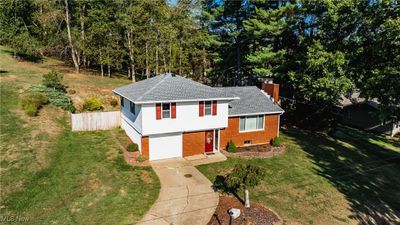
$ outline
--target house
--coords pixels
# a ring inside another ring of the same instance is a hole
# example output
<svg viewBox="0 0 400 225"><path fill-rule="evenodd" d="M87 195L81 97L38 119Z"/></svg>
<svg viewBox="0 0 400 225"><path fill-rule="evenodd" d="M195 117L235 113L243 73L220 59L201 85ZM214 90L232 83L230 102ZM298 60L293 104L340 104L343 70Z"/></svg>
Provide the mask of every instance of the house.
<svg viewBox="0 0 400 225"><path fill-rule="evenodd" d="M274 101L271 97L273 94L276 100L280 86L272 84L264 84L265 89L272 90L271 96L266 93L254 86L244 87L211 87L174 74L164 74L158 76L114 89L114 93L120 96L121 104L121 126L132 140L137 143L142 154L150 160L155 160L176 157L184 157L193 155L217 152L226 146L231 139L239 146L266 143L279 135L279 125L280 115L284 112Z"/></svg>
<svg viewBox="0 0 400 225"><path fill-rule="evenodd" d="M368 100L360 96L360 90L354 90L350 97L342 97L340 101L339 109L339 115L342 123L357 128L375 132L382 133L393 136L400 132L400 121L392 120L385 121L381 121L377 115L379 103L376 99Z"/></svg>

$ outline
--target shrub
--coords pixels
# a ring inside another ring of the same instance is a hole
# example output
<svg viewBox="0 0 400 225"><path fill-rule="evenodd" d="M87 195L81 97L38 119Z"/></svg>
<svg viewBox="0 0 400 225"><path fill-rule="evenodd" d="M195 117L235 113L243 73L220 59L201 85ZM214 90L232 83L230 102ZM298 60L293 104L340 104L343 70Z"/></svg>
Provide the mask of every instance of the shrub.
<svg viewBox="0 0 400 225"><path fill-rule="evenodd" d="M25 112L28 116L32 116L32 117L37 115L39 108L33 103L29 103L25 104L23 108Z"/></svg>
<svg viewBox="0 0 400 225"><path fill-rule="evenodd" d="M34 93L28 93L22 96L21 99L21 105L24 110L29 116L33 116L37 115L37 113L41 106L47 104L49 101L47 97L43 94L39 93L32 92Z"/></svg>
<svg viewBox="0 0 400 225"><path fill-rule="evenodd" d="M114 98L113 97L110 101L110 105L113 107L116 107L118 104L118 100Z"/></svg>
<svg viewBox="0 0 400 225"><path fill-rule="evenodd" d="M50 104L52 104L63 109L74 113L75 109L70 99L64 92L50 88L47 87L43 85L33 85L27 89L27 92L37 92L43 94L48 97Z"/></svg>
<svg viewBox="0 0 400 225"><path fill-rule="evenodd" d="M73 89L69 89L68 92L70 94L75 94L76 92L77 91Z"/></svg>
<svg viewBox="0 0 400 225"><path fill-rule="evenodd" d="M138 145L135 143L130 143L127 147L127 151L129 152L133 152L138 151Z"/></svg>
<svg viewBox="0 0 400 225"><path fill-rule="evenodd" d="M147 160L147 158L145 156L141 155L136 159L138 162L143 162Z"/></svg>
<svg viewBox="0 0 400 225"><path fill-rule="evenodd" d="M54 71L50 71L49 73L43 75L43 77L42 84L47 87L52 88L55 90L57 90L65 92L65 87L62 83L63 77L63 75L58 73Z"/></svg>
<svg viewBox="0 0 400 225"><path fill-rule="evenodd" d="M84 102L82 108L83 111L99 111L103 109L104 108L101 102L97 98L93 97L89 98L87 98Z"/></svg>
<svg viewBox="0 0 400 225"><path fill-rule="evenodd" d="M237 151L237 148L234 142L232 141L234 140L230 140L228 144L227 149L228 152L232 152L233 153Z"/></svg>
<svg viewBox="0 0 400 225"><path fill-rule="evenodd" d="M279 137L276 137L272 140L271 145L275 147L281 146L280 145L280 141Z"/></svg>

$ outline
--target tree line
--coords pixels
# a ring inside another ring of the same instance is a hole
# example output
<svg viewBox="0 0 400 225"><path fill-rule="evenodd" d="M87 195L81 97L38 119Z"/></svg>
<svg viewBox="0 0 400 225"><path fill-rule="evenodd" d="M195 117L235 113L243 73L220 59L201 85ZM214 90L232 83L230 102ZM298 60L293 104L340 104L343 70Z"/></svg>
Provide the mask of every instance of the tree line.
<svg viewBox="0 0 400 225"><path fill-rule="evenodd" d="M39 57L48 55L60 57L73 64L77 73L82 68L91 68L108 75L113 71L123 71L128 77L144 79L164 72L178 73L210 85L252 85L267 77L272 77L281 85L282 95L296 100L295 110L303 112L298 119L310 123L303 114L320 121L328 121L341 96L348 95L357 89L368 99L375 99L381 103L379 116L384 120L400 120L400 11L399 2L395 0L347 0L295 1L242 0L229 1L207 0L180 0L176 1L154 0L98 0L94 1L84 0L6 0L1 3L0 22L0 43L11 46L17 53Z"/></svg>

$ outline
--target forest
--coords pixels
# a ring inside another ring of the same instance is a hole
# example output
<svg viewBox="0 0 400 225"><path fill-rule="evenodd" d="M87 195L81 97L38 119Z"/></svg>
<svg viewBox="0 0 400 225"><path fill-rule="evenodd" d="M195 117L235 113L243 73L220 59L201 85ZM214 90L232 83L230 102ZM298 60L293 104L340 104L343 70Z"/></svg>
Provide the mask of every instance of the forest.
<svg viewBox="0 0 400 225"><path fill-rule="evenodd" d="M365 99L374 99L380 103L379 116L382 121L400 120L400 3L396 0L348 0L292 1L244 0L225 1L220 0L14 0L2 0L0 4L0 45L11 46L15 57L38 61L46 57L56 57L73 66L76 73L86 70L96 71L99 76L92 79L100 79L104 76L124 76L134 82L167 72L179 74L212 86L233 86L256 85L266 78L272 78L281 85L281 95L294 102L287 114L294 121L319 127L331 124L334 119L333 112L342 96L347 96L358 90Z"/></svg>

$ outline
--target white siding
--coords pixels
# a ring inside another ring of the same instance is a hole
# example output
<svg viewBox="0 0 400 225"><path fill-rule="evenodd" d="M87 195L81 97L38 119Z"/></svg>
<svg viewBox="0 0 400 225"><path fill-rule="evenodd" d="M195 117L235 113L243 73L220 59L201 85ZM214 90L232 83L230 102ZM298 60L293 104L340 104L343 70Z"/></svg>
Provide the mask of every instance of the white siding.
<svg viewBox="0 0 400 225"><path fill-rule="evenodd" d="M227 127L228 123L228 101L218 101L217 110L217 115L214 116L210 115L199 117L199 102L176 102L176 119L166 119L156 120L156 111L155 104L146 104L142 105L141 109L143 117L142 118L142 135L148 135L169 133L190 131L207 130L217 129Z"/></svg>
<svg viewBox="0 0 400 225"><path fill-rule="evenodd" d="M141 152L141 134L137 131L130 125L130 121L125 119L123 115L121 119L121 128L124 129L127 135L131 140L137 144L138 144L139 149Z"/></svg>
<svg viewBox="0 0 400 225"><path fill-rule="evenodd" d="M150 136L149 141L149 156L150 160L157 160L170 158L177 157L182 157L182 133L176 133L174 134L167 134Z"/></svg>
<svg viewBox="0 0 400 225"><path fill-rule="evenodd" d="M121 106L121 109L120 109L122 116L130 120L131 121L131 125L140 133L142 132L142 114L141 105L135 105L135 114L131 113L130 110L130 101L124 98L124 107Z"/></svg>

